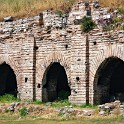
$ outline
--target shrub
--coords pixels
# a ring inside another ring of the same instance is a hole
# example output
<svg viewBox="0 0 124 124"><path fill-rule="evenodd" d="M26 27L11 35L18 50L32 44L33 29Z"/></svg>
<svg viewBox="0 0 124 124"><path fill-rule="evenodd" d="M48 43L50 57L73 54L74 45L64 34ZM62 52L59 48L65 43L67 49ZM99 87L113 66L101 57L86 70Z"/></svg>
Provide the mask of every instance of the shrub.
<svg viewBox="0 0 124 124"><path fill-rule="evenodd" d="M81 30L84 32L88 32L94 28L95 27L95 23L93 22L91 17L88 17L84 16L81 21Z"/></svg>
<svg viewBox="0 0 124 124"><path fill-rule="evenodd" d="M25 107L23 107L23 108L19 110L20 114L20 116L26 116L28 113L28 109Z"/></svg>
<svg viewBox="0 0 124 124"><path fill-rule="evenodd" d="M0 102L9 102L18 101L20 100L15 97L13 97L15 96L10 94L6 94L2 96L0 96Z"/></svg>

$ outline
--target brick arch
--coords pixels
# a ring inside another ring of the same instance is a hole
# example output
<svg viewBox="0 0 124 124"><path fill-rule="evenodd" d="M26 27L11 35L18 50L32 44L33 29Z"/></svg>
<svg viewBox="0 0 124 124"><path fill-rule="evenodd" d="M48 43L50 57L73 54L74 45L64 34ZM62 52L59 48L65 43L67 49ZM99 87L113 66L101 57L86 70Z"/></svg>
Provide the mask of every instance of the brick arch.
<svg viewBox="0 0 124 124"><path fill-rule="evenodd" d="M21 81L21 76L20 72L22 71L19 71L19 63L15 60L16 59L10 56L1 55L0 58L0 64L4 63L5 61L6 63L7 64L13 69L14 73L16 76L17 83L18 91L22 92L20 91L21 87L21 83L20 85Z"/></svg>
<svg viewBox="0 0 124 124"><path fill-rule="evenodd" d="M95 56L91 61L90 63L90 67L89 76L90 74L89 81L89 98L90 96L89 100L91 104L92 103L93 105L94 91L95 90L94 87L98 84L94 83L94 81L95 75L99 67L106 58L115 57L116 57L124 61L124 51L123 53L124 49L124 45L110 44L109 45L104 47L104 49L100 49Z"/></svg>
<svg viewBox="0 0 124 124"><path fill-rule="evenodd" d="M69 84L70 86L70 66L69 62L70 62L69 58L67 58L62 54L58 52L54 52L54 53L49 54L44 60L43 62L42 60L38 62L37 73L37 81L40 82L42 81L44 73L51 63L58 62L63 66L66 72Z"/></svg>

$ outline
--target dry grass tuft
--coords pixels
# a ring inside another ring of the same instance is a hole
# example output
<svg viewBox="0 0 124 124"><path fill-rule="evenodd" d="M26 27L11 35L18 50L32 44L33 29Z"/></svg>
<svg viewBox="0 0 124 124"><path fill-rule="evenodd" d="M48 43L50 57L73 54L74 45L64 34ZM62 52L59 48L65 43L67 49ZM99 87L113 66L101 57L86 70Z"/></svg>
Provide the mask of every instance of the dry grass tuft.
<svg viewBox="0 0 124 124"><path fill-rule="evenodd" d="M102 6L108 7L112 9L122 8L120 9L124 10L124 0L99 0L99 2L100 2Z"/></svg>
<svg viewBox="0 0 124 124"><path fill-rule="evenodd" d="M2 18L8 16L12 16L16 18L28 17L39 14L41 11L46 10L52 8L56 11L57 10L68 11L69 9L75 1L82 1L80 0L0 0L0 20L4 19ZM101 6L110 7L111 9L118 8L122 8L120 9L124 10L124 0L99 0L99 2L103 5ZM88 1L86 0L81 0L84 1Z"/></svg>
<svg viewBox="0 0 124 124"><path fill-rule="evenodd" d="M36 15L42 11L45 10L52 8L54 9L52 10L57 10L68 11L68 10L72 5L75 0L68 0L70 1L66 0L0 0L0 20L7 16L12 16L16 18L28 17L31 16Z"/></svg>

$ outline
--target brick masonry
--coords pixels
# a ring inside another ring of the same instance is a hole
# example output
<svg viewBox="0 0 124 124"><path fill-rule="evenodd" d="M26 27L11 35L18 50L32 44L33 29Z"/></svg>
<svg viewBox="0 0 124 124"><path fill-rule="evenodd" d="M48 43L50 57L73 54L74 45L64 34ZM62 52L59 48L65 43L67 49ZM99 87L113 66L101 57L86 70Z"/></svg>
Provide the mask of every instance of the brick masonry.
<svg viewBox="0 0 124 124"><path fill-rule="evenodd" d="M84 5L82 2L79 6L79 10L75 10L76 3L73 7L72 10L69 14L68 21L66 28L61 28L61 17L59 17L55 14L51 12L43 12L44 21L44 25L39 25L39 16L37 16L30 18L21 19L16 21L10 22L0 22L0 63L7 62L5 63L9 64L14 71L17 79L18 91L19 91L18 96L22 99L28 99L32 100L37 99L42 100L42 86L44 82L42 82L44 74L47 68L51 63L58 62L63 66L66 72L68 78L68 82L71 89L71 94L69 97L69 102L77 104L89 103L93 104L97 96L94 96L94 93L97 88L97 84L93 82L97 70L100 65L106 58L113 57L117 57L124 61L124 31L120 30L116 31L103 32L101 29L97 28L93 30L88 34L85 34L81 32L80 25L74 25L73 20L78 17L82 18L86 13L84 9ZM95 10L92 11L94 17ZM76 77L80 77L77 82ZM52 28L48 29L49 25ZM25 83L25 78L27 80ZM40 85L40 88L37 86Z"/></svg>

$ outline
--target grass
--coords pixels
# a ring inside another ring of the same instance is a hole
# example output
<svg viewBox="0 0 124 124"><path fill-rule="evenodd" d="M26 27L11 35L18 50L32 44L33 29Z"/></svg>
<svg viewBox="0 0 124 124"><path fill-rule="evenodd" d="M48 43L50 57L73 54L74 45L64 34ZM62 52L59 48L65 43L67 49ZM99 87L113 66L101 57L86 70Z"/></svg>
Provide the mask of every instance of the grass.
<svg viewBox="0 0 124 124"><path fill-rule="evenodd" d="M26 101L26 102L38 105L42 105L41 104L46 106L50 106L56 108L67 106L69 107L70 106L78 108L96 108L96 106L89 104L76 105L74 104L69 103L68 99L63 99L65 100L57 100L53 102L49 102L51 103L47 102L45 103L39 100L36 100L32 102L33 101ZM17 101L15 102L21 101L19 99L10 94L6 94L2 96L0 96L0 103L11 103Z"/></svg>
<svg viewBox="0 0 124 124"><path fill-rule="evenodd" d="M0 113L0 124L33 124L66 124L73 124L77 123L82 124L123 124L124 122L124 116L103 116L96 116L98 115L91 117L73 117L67 118L65 117L57 116L56 113L53 113L53 111L49 109L45 111L47 111L47 112L40 115L36 114L31 114L27 115L28 109L24 107L18 112L14 112L16 113L11 112L5 113ZM68 100L60 100L62 101L57 101L50 103L51 107L59 107L70 106L80 108L94 108L97 106L95 106L84 104L80 106L74 105L69 103ZM17 100L16 98L11 95L10 95L7 94L1 97L0 98L0 102L7 102L7 103L11 101L12 102ZM42 103L41 101L37 100L36 101L32 103L36 104L40 105L41 104L45 106L49 103ZM51 113L52 115L55 114L54 116L51 116L51 115L47 117L48 112L49 114Z"/></svg>
<svg viewBox="0 0 124 124"><path fill-rule="evenodd" d="M58 108L67 106L68 107L81 108L87 108L96 109L97 106L89 104L87 104L77 105L69 103L69 102L66 98L65 100L61 100L55 101L51 103L51 107ZM45 103L44 104L45 106ZM46 104L47 104L47 103L46 102Z"/></svg>
<svg viewBox="0 0 124 124"><path fill-rule="evenodd" d="M80 108L87 108L96 109L97 107L97 105L87 104L78 105L69 103L68 99L63 99L65 100L57 100L53 102L48 102L44 103L46 102L41 102L40 100L36 100L30 103L32 103L38 105L50 106L54 108L59 108L67 106L67 107Z"/></svg>
<svg viewBox="0 0 124 124"><path fill-rule="evenodd" d="M37 105L42 104L43 104L43 102L39 100L36 100L32 102Z"/></svg>
<svg viewBox="0 0 124 124"><path fill-rule="evenodd" d="M25 107L24 107L18 111L20 111L20 116L26 116L28 113L28 109Z"/></svg>
<svg viewBox="0 0 124 124"><path fill-rule="evenodd" d="M72 105L68 102L67 98L66 100L63 100L52 102L51 106L57 108L66 106L70 106Z"/></svg>
<svg viewBox="0 0 124 124"><path fill-rule="evenodd" d="M0 102L3 103L10 103L16 101L21 101L19 99L10 94L4 94L6 95L0 96Z"/></svg>
<svg viewBox="0 0 124 124"><path fill-rule="evenodd" d="M78 107L83 108L89 108L96 109L97 107L97 105L85 104L83 104Z"/></svg>
<svg viewBox="0 0 124 124"><path fill-rule="evenodd" d="M7 116L1 116L0 114L0 124L28 124L26 123L31 124L76 124L74 123L81 124L123 124L124 122L124 118L122 116L116 117L95 117L91 118L87 117L80 118L68 120L62 119L61 120L55 119L46 119L40 118L36 119L32 118L18 118L18 116L9 116L5 115Z"/></svg>
<svg viewBox="0 0 124 124"><path fill-rule="evenodd" d="M8 16L12 16L16 18L27 17L39 14L41 11L53 8L53 10L57 11L58 10L64 11L68 11L70 7L71 7L75 0L67 0L69 1L63 0L0 0L0 18L2 21L2 18Z"/></svg>
<svg viewBox="0 0 124 124"><path fill-rule="evenodd" d="M112 9L112 10L116 8L117 10L117 8L122 12L124 12L124 0L99 0L102 6L108 7Z"/></svg>
<svg viewBox="0 0 124 124"><path fill-rule="evenodd" d="M73 104L69 103L70 102L66 99L64 100L59 100L52 102L41 102L40 100L36 100L31 103L38 105L42 105L41 104L46 106L50 106L55 108L67 106L71 106Z"/></svg>
<svg viewBox="0 0 124 124"><path fill-rule="evenodd" d="M79 1L81 0L0 0L0 20L4 19L2 18L8 16L12 16L16 18L29 17L34 15L38 15L41 11L53 8L54 11L60 11L64 12L69 11L72 6L73 5L75 1ZM112 9L117 8L119 8L119 11L122 12L123 12L124 8L124 1L122 0L99 0L99 2L100 2L102 6L109 7ZM83 0L81 1L86 1L87 0Z"/></svg>

